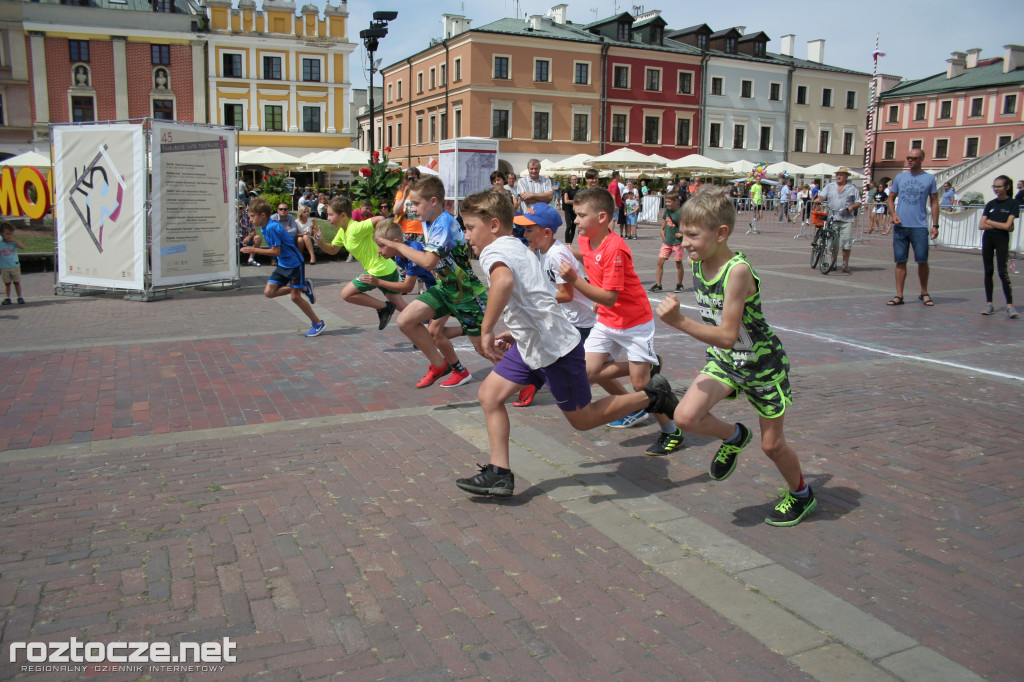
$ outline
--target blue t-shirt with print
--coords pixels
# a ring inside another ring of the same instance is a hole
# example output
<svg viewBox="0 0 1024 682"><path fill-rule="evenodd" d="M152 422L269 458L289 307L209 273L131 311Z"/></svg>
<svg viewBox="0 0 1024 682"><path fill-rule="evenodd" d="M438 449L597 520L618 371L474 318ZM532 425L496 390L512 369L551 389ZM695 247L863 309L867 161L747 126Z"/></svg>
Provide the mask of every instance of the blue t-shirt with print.
<svg viewBox="0 0 1024 682"><path fill-rule="evenodd" d="M17 251L17 245L13 242L5 242L0 239L0 268L12 268L19 267L20 263Z"/></svg>
<svg viewBox="0 0 1024 682"><path fill-rule="evenodd" d="M415 276L425 283L425 286L430 287L435 285L436 281L434 274L413 261L397 255L394 259L398 266L403 269L407 276ZM405 244L411 248L418 251L425 251L423 244L417 241L406 241Z"/></svg>
<svg viewBox="0 0 1024 682"><path fill-rule="evenodd" d="M896 207L896 212L900 219L900 227L928 227L927 209L931 195L938 193L935 178L931 173L923 172L915 175L905 170L894 178L891 189L892 193L897 194Z"/></svg>
<svg viewBox="0 0 1024 682"><path fill-rule="evenodd" d="M422 221L424 232L424 251L438 254L439 260L433 269L436 279L436 287L451 301L458 304L480 297L486 292L487 287L480 281L472 270L469 246L466 242L462 229L452 214L444 211L432 222Z"/></svg>
<svg viewBox="0 0 1024 682"><path fill-rule="evenodd" d="M295 268L301 266L304 260L297 248L294 239L280 222L270 220L263 229L264 239L269 247L280 246L280 252L277 258L279 266L285 268Z"/></svg>

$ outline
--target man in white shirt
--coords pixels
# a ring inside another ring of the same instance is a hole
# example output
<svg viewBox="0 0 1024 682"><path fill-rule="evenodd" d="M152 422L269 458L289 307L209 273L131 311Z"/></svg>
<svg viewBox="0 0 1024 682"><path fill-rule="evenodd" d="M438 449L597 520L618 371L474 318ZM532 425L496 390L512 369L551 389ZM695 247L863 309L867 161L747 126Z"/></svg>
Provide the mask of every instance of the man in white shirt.
<svg viewBox="0 0 1024 682"><path fill-rule="evenodd" d="M527 176L519 179L516 183L514 192L520 199L520 211L525 213L530 211L534 204L541 203L550 203L553 198L553 187L550 179L540 175L540 161L534 158L529 160L527 168L528 172Z"/></svg>
<svg viewBox="0 0 1024 682"><path fill-rule="evenodd" d="M828 184L823 191L819 193L816 203L824 202L835 216L833 224L839 236L839 244L843 254L842 273L850 273L849 260L852 248L853 238L853 226L854 216L853 211L861 206L860 195L856 187L848 183L850 172L848 168L844 166L837 169L834 181Z"/></svg>

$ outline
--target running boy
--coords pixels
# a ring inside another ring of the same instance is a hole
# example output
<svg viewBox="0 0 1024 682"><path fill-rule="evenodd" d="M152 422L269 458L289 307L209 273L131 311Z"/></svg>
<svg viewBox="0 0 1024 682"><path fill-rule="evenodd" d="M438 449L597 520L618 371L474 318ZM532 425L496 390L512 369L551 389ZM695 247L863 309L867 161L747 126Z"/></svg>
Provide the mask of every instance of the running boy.
<svg viewBox="0 0 1024 682"><path fill-rule="evenodd" d="M634 391L640 391L650 380L652 368L659 364L654 348L654 326L652 309L633 265L631 253L621 237L610 230L615 203L609 193L602 189L588 189L579 192L574 201L579 231L579 245L589 282L577 274L570 264L562 263L558 274L581 293L597 304L597 322L585 343L587 372L591 383L610 381L617 394L626 390L613 379L629 375ZM655 443L645 451L649 456L667 455L683 446L683 433L665 414L656 414L662 432ZM640 410L609 426L624 428L640 423L648 414ZM627 362L615 361L622 351L626 354Z"/></svg>
<svg viewBox="0 0 1024 682"><path fill-rule="evenodd" d="M11 287L13 283L18 304L26 304L22 295L20 261L17 253L18 249L25 249L24 245L14 238L15 227L6 221L0 221L0 262L0 277L4 285L5 295L1 305L11 305Z"/></svg>
<svg viewBox="0 0 1024 682"><path fill-rule="evenodd" d="M445 341L463 334L467 335L479 354L483 355L480 343L480 328L486 303L486 288L473 272L463 231L453 216L444 210L444 185L438 176L427 176L411 185L409 199L423 224L424 251L418 251L405 244L376 238L377 244L390 247L399 255L434 273L437 282L405 308L398 318L399 328L431 363L427 372L415 386L420 389L429 386L443 376L451 374L441 385L447 388L462 386L473 377L459 360L453 346ZM443 323L449 314L459 321L459 328L445 327ZM440 321L429 330L422 324L431 320Z"/></svg>
<svg viewBox="0 0 1024 682"><path fill-rule="evenodd" d="M682 239L682 235L679 231L680 199L678 192L672 191L665 195L665 207L662 211L661 222L662 243L656 267L656 283L650 287L649 291L654 292L662 291L662 280L665 261L671 257L675 260L677 272L677 284L675 288L676 292L682 291L684 273Z"/></svg>
<svg viewBox="0 0 1024 682"><path fill-rule="evenodd" d="M308 337L316 337L324 331L325 323L314 312L311 304L316 302L311 283L305 278L304 267L304 260L297 247L294 239L280 221L270 221L271 207L263 197L256 197L249 202L247 209L252 224L257 229L262 228L265 243L270 248L261 248L257 246L245 246L241 248L242 253L263 255L276 258L277 264L265 287L264 294L267 298L274 298L285 295L290 295L292 302L313 322L311 327L304 335ZM301 297L304 292L308 296L308 302Z"/></svg>
<svg viewBox="0 0 1024 682"><path fill-rule="evenodd" d="M370 274L377 280L396 283L401 279L395 262L380 255L374 240L374 227L385 219L378 216L356 221L351 219L352 212L351 201L341 197L334 197L328 204L328 221L339 230L329 245L324 242L321 235L317 235L317 242L324 253L335 254L343 247L364 267L364 274ZM342 299L346 302L376 309L378 317L378 330L384 330L395 311L404 309L405 303L400 295L389 289L362 280L360 276L345 285L341 293ZM381 301L367 292L380 287L385 299Z"/></svg>
<svg viewBox="0 0 1024 682"><path fill-rule="evenodd" d="M458 488L479 495L511 496L514 489L514 479L509 460L509 419L504 402L522 388L538 378L547 384L567 420L577 430L587 430L639 409L671 414L678 403L666 378L656 375L640 392L611 396L592 403L582 339L579 333L563 314L537 258L512 233L513 210L510 202L498 193L485 191L466 197L461 206L467 239L479 256L483 275L489 284L489 303L481 326L483 354L496 365L481 384L478 394L485 417L490 447L490 462L476 476L456 480ZM496 336L494 330L500 316L509 331Z"/></svg>
<svg viewBox="0 0 1024 682"><path fill-rule="evenodd" d="M524 227L524 235L529 245L539 257L542 269L554 291L556 300L561 306L563 313L585 341L596 322L593 302L578 292L559 275L561 263L569 263L578 276L584 277L583 268L569 247L555 236L562 221L557 211L545 204L536 204L532 212L514 216L514 223ZM543 385L542 379L538 376L535 381L523 388L513 406L524 407L531 404L537 389Z"/></svg>
<svg viewBox="0 0 1024 682"><path fill-rule="evenodd" d="M728 424L709 412L721 399L734 399L743 391L758 414L762 448L785 479L789 489L765 520L770 526L794 526L817 507L814 493L804 481L798 457L787 443L783 432L784 412L792 400L788 378L789 363L783 348L761 312L759 279L742 253L731 251L727 242L735 224L735 207L723 189L708 188L686 202L681 214L683 242L693 264L697 300L703 323L681 316L678 299L669 293L656 310L662 321L709 345L706 364L687 391L675 413L675 421L689 432L723 439L710 466L709 476L718 482L727 478L735 469L738 456L753 436L749 428L742 423Z"/></svg>

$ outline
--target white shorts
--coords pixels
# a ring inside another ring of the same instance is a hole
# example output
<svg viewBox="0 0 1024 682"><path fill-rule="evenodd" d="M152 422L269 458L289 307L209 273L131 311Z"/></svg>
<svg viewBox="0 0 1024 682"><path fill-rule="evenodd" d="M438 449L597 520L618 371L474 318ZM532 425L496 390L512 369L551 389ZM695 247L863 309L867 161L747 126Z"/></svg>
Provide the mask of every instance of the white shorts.
<svg viewBox="0 0 1024 682"><path fill-rule="evenodd" d="M654 339L655 325L653 319L646 323L625 329L613 329L597 321L585 342L584 349L586 353L606 353L611 361L618 361L621 357L621 352L625 351L626 358L631 362L647 362L652 363L657 361L654 349Z"/></svg>

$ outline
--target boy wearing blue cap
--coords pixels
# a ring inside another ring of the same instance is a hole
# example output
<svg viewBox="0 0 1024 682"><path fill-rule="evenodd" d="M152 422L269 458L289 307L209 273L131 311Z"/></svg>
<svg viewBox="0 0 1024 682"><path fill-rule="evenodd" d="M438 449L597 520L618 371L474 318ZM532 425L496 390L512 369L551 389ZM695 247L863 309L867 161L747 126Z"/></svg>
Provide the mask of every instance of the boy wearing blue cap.
<svg viewBox="0 0 1024 682"><path fill-rule="evenodd" d="M488 302L481 326L482 353L496 365L482 383L478 395L485 416L490 446L490 462L474 476L455 481L458 487L468 492L481 495L510 496L514 489L514 478L509 461L509 418L504 402L538 377L547 385L568 422L577 430L587 430L641 409L668 415L673 413L678 402L667 380L658 374L639 392L609 396L593 403L581 336L562 312L539 261L513 234L513 207L507 198L496 192L484 191L466 197L461 206L467 241L479 256L482 273L488 287ZM497 336L495 329L499 316L509 329Z"/></svg>

